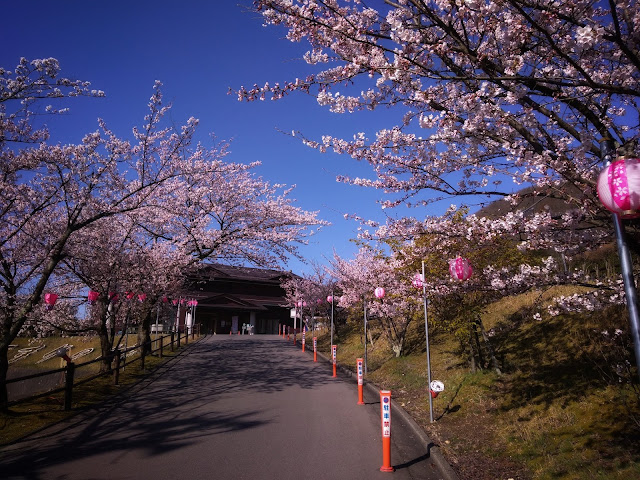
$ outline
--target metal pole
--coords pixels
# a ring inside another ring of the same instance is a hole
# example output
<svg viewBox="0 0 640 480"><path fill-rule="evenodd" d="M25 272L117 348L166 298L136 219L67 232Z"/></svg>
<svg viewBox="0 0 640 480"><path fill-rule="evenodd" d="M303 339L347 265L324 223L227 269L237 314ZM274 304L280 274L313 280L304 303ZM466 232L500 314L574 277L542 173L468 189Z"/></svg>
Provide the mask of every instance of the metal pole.
<svg viewBox="0 0 640 480"><path fill-rule="evenodd" d="M621 266L621 270L624 286L633 342L637 369L640 378L640 325L635 281L633 277L633 267L630 252L626 240L624 226L619 215L614 213L612 217ZM605 167L611 163L613 152L613 142L609 139L604 139L601 145L601 158Z"/></svg>
<svg viewBox="0 0 640 480"><path fill-rule="evenodd" d="M364 374L367 374L367 320L366 299L366 297L363 298L364 320Z"/></svg>
<svg viewBox="0 0 640 480"><path fill-rule="evenodd" d="M333 345L333 341L334 321L334 293L332 290L331 297L331 327L330 338L330 342L331 348Z"/></svg>
<svg viewBox="0 0 640 480"><path fill-rule="evenodd" d="M429 333L428 322L428 301L426 292L426 288L425 265L423 260L422 262L422 276L423 296L425 327L426 345L427 367L428 386L429 392L428 396L429 400L430 422L433 423L433 399L430 391L431 387L431 376L430 353Z"/></svg>
<svg viewBox="0 0 640 480"><path fill-rule="evenodd" d="M155 326L155 340L157 343L158 335L158 323L159 319L160 303L158 303L157 308L157 312Z"/></svg>

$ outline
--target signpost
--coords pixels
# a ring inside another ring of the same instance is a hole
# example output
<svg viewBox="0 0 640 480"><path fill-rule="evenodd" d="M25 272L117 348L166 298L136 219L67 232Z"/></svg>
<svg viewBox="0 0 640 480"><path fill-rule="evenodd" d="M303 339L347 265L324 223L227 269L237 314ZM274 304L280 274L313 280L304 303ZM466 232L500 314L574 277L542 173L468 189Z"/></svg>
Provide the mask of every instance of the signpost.
<svg viewBox="0 0 640 480"><path fill-rule="evenodd" d="M357 358L356 363L357 361L357 371L358 393L358 400L357 405L364 405L363 394L363 358Z"/></svg>
<svg viewBox="0 0 640 480"><path fill-rule="evenodd" d="M391 391L383 390L380 393L381 414L382 434L383 463L379 471L386 472L392 472L395 470L391 465L391 444L390 440L391 434Z"/></svg>
<svg viewBox="0 0 640 480"><path fill-rule="evenodd" d="M317 338L315 335L313 338L313 342L314 362L317 362Z"/></svg>
<svg viewBox="0 0 640 480"><path fill-rule="evenodd" d="M337 345L332 345L332 353L333 373L332 377L337 377Z"/></svg>

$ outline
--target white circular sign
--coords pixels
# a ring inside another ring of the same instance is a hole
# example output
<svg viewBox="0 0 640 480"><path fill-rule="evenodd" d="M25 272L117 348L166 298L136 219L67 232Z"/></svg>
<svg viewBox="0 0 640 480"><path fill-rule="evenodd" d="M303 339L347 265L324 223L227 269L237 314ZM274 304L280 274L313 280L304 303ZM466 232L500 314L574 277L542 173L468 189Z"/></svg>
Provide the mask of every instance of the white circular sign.
<svg viewBox="0 0 640 480"><path fill-rule="evenodd" d="M431 390L439 393L444 391L444 385L441 381L435 380L431 382L430 387Z"/></svg>

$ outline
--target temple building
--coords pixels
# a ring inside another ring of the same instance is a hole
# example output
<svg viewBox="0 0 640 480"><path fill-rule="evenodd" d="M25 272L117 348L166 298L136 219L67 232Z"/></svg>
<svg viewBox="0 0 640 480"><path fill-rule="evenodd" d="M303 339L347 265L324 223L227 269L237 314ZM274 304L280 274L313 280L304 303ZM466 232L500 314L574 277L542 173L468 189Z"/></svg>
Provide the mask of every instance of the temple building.
<svg viewBox="0 0 640 480"><path fill-rule="evenodd" d="M282 280L293 274L275 270L233 266L218 264L203 264L188 274L183 291L183 303L178 314L180 331L184 331L185 325L190 332L192 324L197 325L201 333L208 334L250 333L261 334L278 334L279 324L292 325L291 308L287 303L285 292L281 285ZM189 305L188 301L197 300L197 305Z"/></svg>

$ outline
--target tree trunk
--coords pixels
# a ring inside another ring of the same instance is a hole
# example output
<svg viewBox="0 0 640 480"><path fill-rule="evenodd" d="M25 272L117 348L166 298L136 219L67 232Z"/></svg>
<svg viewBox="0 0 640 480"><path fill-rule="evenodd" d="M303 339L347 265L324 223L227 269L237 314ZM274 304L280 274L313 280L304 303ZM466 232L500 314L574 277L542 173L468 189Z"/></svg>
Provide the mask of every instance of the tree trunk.
<svg viewBox="0 0 640 480"><path fill-rule="evenodd" d="M477 366L475 353L475 349L473 339L473 333L470 327L469 330L468 344L469 350L469 365L471 373L474 374L477 372Z"/></svg>
<svg viewBox="0 0 640 480"><path fill-rule="evenodd" d="M9 343L0 345L0 411L6 412L8 409L8 393L6 385L6 381L7 377L9 364L8 361L8 347Z"/></svg>
<svg viewBox="0 0 640 480"><path fill-rule="evenodd" d="M138 343L141 347L141 354L147 355L151 353L151 332L150 327L152 319L152 308L147 306L146 305L142 313L142 321L139 328L138 333ZM185 335L187 334L185 325Z"/></svg>
<svg viewBox="0 0 640 480"><path fill-rule="evenodd" d="M478 363L481 369L484 369L486 365L485 362L481 344L480 339L478 333L478 326L476 322L472 322L471 326L472 330L473 338L478 355Z"/></svg>
<svg viewBox="0 0 640 480"><path fill-rule="evenodd" d="M99 299L96 304L99 308L96 314L99 322L98 333L100 342L102 361L100 367L100 372L105 372L111 370L112 359L111 352L113 345L113 336L110 336L107 324L108 323L107 319L111 314L111 305L102 300Z"/></svg>
<svg viewBox="0 0 640 480"><path fill-rule="evenodd" d="M480 328L483 339L487 347L488 352L490 357L493 368L499 376L502 374L496 355L489 337L484 327L481 317L477 316L477 323Z"/></svg>

